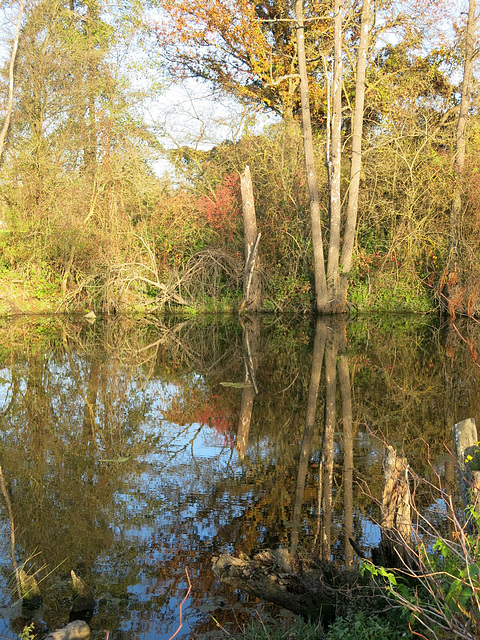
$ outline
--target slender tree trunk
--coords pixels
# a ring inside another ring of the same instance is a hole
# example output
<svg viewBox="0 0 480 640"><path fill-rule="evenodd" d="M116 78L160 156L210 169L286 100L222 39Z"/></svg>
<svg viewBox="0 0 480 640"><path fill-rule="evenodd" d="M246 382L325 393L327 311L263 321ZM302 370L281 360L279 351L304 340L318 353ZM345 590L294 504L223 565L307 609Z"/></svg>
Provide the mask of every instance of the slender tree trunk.
<svg viewBox="0 0 480 640"><path fill-rule="evenodd" d="M328 293L325 268L322 233L321 226L318 186L315 167L312 130L309 101L309 93L305 47L305 37L303 0L296 0L295 6L296 18L297 46L301 99L302 123L307 181L309 192L314 266L315 298L317 311L321 312L327 310L328 304Z"/></svg>
<svg viewBox="0 0 480 640"><path fill-rule="evenodd" d="M87 5L86 28L88 52L87 64L86 109L86 136L84 148L84 163L86 172L93 178L95 174L97 165L97 132L96 99L98 91L98 83L99 71L96 59L95 37L94 36L99 20L99 9L97 0L88 0Z"/></svg>
<svg viewBox="0 0 480 640"><path fill-rule="evenodd" d="M355 101L352 126L352 145L349 189L345 228L343 241L341 261L344 275L351 271L353 252L357 222L359 190L362 160L362 142L366 76L367 54L369 43L370 11L370 0L363 0L360 30L360 38L357 56L356 83L355 88Z"/></svg>
<svg viewBox="0 0 480 640"><path fill-rule="evenodd" d="M461 219L462 197L461 199L462 178L465 160L466 140L465 134L471 95L471 85L474 60L476 56L475 51L476 9L476 0L470 0L469 5L469 9L465 39L465 50L464 73L461 88L461 101L457 127L456 142L456 153L454 167L456 181L451 210L450 225L450 248L451 256L455 259L459 241L459 227Z"/></svg>
<svg viewBox="0 0 480 640"><path fill-rule="evenodd" d="M17 591L17 595L20 600L22 598L22 594L20 580L20 573L19 571L15 553L15 528L13 511L11 502L5 480L2 467L0 465L0 487L4 497L7 514L10 521L10 549L15 576Z"/></svg>
<svg viewBox="0 0 480 640"><path fill-rule="evenodd" d="M327 271L327 279L329 288L333 290L334 298L338 296L339 275L340 232L341 216L341 135L342 113L342 82L343 74L342 51L342 25L343 13L342 0L335 0L334 7L334 62L332 96L332 123L331 150L329 168L330 198L330 232Z"/></svg>
<svg viewBox="0 0 480 640"><path fill-rule="evenodd" d="M22 18L24 12L25 0L21 0L18 12L14 38L10 57L9 68L9 85L7 109L2 129L0 132L0 160L3 153L6 138L10 123L13 106L14 74L14 68L20 35Z"/></svg>
<svg viewBox="0 0 480 640"><path fill-rule="evenodd" d="M83 431L84 443L87 447L89 443L93 443L95 438L95 420L97 400L100 369L99 363L92 358L89 369L87 391L84 401L84 408Z"/></svg>

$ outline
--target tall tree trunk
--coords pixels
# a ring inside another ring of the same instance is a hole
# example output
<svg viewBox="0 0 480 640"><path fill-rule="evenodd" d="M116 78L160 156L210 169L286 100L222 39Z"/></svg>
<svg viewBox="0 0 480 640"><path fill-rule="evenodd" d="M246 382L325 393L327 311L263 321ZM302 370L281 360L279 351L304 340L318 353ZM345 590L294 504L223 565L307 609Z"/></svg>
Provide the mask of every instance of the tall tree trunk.
<svg viewBox="0 0 480 640"><path fill-rule="evenodd" d="M3 153L4 146L10 123L11 115L13 107L14 74L14 68L20 35L22 18L24 12L25 0L21 0L18 11L17 19L9 64L9 87L8 94L7 109L3 125L0 134L0 160Z"/></svg>
<svg viewBox="0 0 480 640"><path fill-rule="evenodd" d="M99 71L96 59L97 55L95 44L95 31L98 27L99 15L99 9L97 0L89 0L87 4L86 27L88 54L87 62L86 105L86 137L84 143L84 164L87 174L93 178L97 167L97 130L96 101L98 90L98 85Z"/></svg>
<svg viewBox="0 0 480 640"><path fill-rule="evenodd" d="M451 256L455 259L458 248L459 240L459 227L461 219L462 197L461 199L462 181L462 177L464 168L466 144L465 132L470 104L473 63L476 56L475 50L476 10L476 0L470 0L467 24L465 38L465 50L464 73L461 88L461 101L457 127L456 142L456 153L454 167L456 181L451 209L450 226L450 248Z"/></svg>
<svg viewBox="0 0 480 640"><path fill-rule="evenodd" d="M100 370L100 366L98 362L92 358L90 362L90 368L88 376L88 380L86 396L84 398L84 408L83 431L84 444L87 448L89 443L94 443L95 437L95 421L97 400L99 380Z"/></svg>
<svg viewBox="0 0 480 640"><path fill-rule="evenodd" d="M312 131L309 100L309 91L305 47L305 36L303 0L296 0L295 6L296 18L297 51L300 80L302 123L307 181L309 191L311 222L314 265L315 299L317 311L321 312L327 310L328 304L328 293L325 269L318 186L315 168Z"/></svg>
<svg viewBox="0 0 480 640"><path fill-rule="evenodd" d="M343 74L342 51L342 21L343 15L342 0L335 0L334 7L334 62L332 96L332 123L331 150L329 166L330 203L330 232L327 271L328 288L333 290L333 297L337 298L339 291L339 264L340 242L341 207L341 135L342 113L342 82ZM338 301L333 305L338 308Z"/></svg>
<svg viewBox="0 0 480 640"><path fill-rule="evenodd" d="M0 487L4 497L8 517L10 521L10 549L14 571L17 590L17 595L20 600L22 597L22 593L20 581L20 573L16 559L15 548L16 547L15 540L15 523L11 500L7 488L2 468L0 465Z"/></svg>
<svg viewBox="0 0 480 640"><path fill-rule="evenodd" d="M369 43L370 11L370 0L363 0L360 29L360 37L357 55L356 83L355 88L355 102L352 123L352 144L349 189L345 228L342 249L341 262L344 274L348 274L351 268L357 220L360 178L362 161L362 142L366 76L367 54Z"/></svg>

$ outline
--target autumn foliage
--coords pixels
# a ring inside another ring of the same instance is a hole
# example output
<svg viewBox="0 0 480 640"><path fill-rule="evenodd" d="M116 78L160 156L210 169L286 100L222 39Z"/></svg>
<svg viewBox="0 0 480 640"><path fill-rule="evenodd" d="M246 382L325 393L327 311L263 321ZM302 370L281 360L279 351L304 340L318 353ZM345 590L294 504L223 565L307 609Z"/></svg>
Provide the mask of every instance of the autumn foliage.
<svg viewBox="0 0 480 640"><path fill-rule="evenodd" d="M202 139L194 148L178 139L165 154L173 167L166 176L155 175L153 162L164 140L141 116L142 99L158 91L158 79L140 95L128 82L125 51L135 51L135 33L143 3L124 3L116 16L101 2L77 3L79 23L63 5L47 0L39 5L27 3L22 37L15 66L15 99L0 179L0 220L10 231L0 236L0 270L15 283L27 283L36 298L54 297L56 310L92 308L111 313L133 308L153 310L219 302L234 308L241 294L243 271L243 232L238 177L248 163L252 174L266 305L271 311L310 309L314 292L313 245L328 250L331 242L328 161L334 53L332 3L304 2L305 47L319 211L323 242L312 242L300 106L298 48L294 6L289 0L156 0L143 17L155 35L153 55L170 79L196 78L241 105L243 123L228 140L209 148ZM480 230L478 104L472 99L468 115L465 167L461 176L454 173L466 25L466 17L454 3L408 0L399 4L383 0L375 5L376 18L370 20L362 135L354 137L357 66L363 3L350 1L343 4L342 41L341 123L340 214L334 237L346 238L345 217L352 185L350 173L354 139L361 138L362 169L358 171L358 216L355 223L353 271L341 264L351 304L359 307L431 309L450 255L449 232L452 193L460 188L462 207L457 221L464 272L463 290L479 280ZM261 131L252 127L252 113L268 112L275 122Z"/></svg>
<svg viewBox="0 0 480 640"><path fill-rule="evenodd" d="M159 0L158 4L161 10L161 19L156 22L155 29L160 53L174 77L199 78L210 81L216 88L242 101L260 105L274 111L283 116L290 117L298 111L299 104L295 33L291 4L286 0L253 3L248 0L235 0L229 3L222 0L212 0L206 3L201 0ZM309 33L310 46L315 47L319 38L328 37L329 28L324 21L314 22ZM313 89L314 99L314 109L325 109L319 99L326 94L320 84ZM313 55L309 66L312 72L322 72L321 59ZM316 0L309 5L309 15L318 15L322 5Z"/></svg>
<svg viewBox="0 0 480 640"><path fill-rule="evenodd" d="M205 195L200 197L197 202L197 207L200 214L205 221L208 227L212 229L220 240L223 243L232 241L236 232L241 228L241 207L240 186L239 175L233 173L225 176L216 188L215 194L211 197Z"/></svg>

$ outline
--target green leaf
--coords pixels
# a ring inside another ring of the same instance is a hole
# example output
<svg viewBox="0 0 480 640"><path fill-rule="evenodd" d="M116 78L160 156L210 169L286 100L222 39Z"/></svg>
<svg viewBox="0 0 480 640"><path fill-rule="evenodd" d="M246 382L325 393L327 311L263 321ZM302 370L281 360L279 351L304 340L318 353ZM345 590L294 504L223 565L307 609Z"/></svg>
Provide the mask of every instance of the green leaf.
<svg viewBox="0 0 480 640"><path fill-rule="evenodd" d="M378 567L378 574L385 578L389 581L391 585L396 586L397 582L395 577L393 573L388 571L383 567Z"/></svg>

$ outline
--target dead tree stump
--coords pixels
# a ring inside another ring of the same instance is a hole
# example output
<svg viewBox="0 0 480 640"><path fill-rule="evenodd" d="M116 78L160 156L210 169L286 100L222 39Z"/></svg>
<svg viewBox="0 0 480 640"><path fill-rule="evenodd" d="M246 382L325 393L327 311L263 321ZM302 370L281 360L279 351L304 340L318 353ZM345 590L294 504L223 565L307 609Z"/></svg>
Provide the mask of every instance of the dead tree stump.
<svg viewBox="0 0 480 640"><path fill-rule="evenodd" d="M241 182L242 206L244 226L245 246L245 260L243 298L238 311L260 312L262 305L262 289L260 277L258 251L261 234L257 232L257 226L252 183L250 170L247 164L244 173L240 176Z"/></svg>
<svg viewBox="0 0 480 640"><path fill-rule="evenodd" d="M372 561L377 565L392 568L401 568L407 566L412 569L416 562L409 551L411 539L412 526L411 521L411 498L408 474L409 465L406 458L398 456L394 448L390 444L387 448L384 462L385 482L382 500L381 535L380 546L372 550Z"/></svg>
<svg viewBox="0 0 480 640"><path fill-rule="evenodd" d="M464 509L470 506L478 511L480 504L480 453L478 443L478 437L475 419L469 418L454 425L453 429L455 449L459 471L460 479L460 486ZM471 529L471 518L468 521Z"/></svg>

